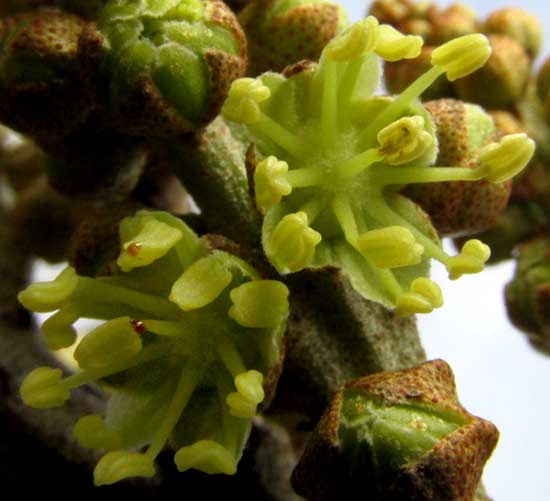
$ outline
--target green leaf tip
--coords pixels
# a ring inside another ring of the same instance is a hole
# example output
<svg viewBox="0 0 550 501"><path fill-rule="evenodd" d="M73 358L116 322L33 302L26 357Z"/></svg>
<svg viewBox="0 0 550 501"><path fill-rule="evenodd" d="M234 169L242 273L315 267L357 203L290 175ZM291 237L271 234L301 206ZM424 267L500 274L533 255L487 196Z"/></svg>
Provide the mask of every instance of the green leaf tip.
<svg viewBox="0 0 550 501"><path fill-rule="evenodd" d="M418 101L418 97L444 73L451 80L463 77L484 65L491 52L487 37L479 34L466 35L443 45L433 51L431 68L400 94L393 97L373 95L379 84L379 56L391 61L419 56L422 48L421 37L403 35L390 26L381 24L372 16L346 28L329 42L321 55L319 64L301 64L287 70L282 74L266 73L255 79L248 78L234 81L222 111L226 119L244 124L257 152L252 168L256 205L263 216L262 245L269 262L282 274L295 273L307 268L338 267L347 275L355 289L365 298L379 302L401 314L429 313L443 304L439 287L428 279L430 261L435 260L446 266L452 278L482 270L486 260L468 249L458 256L450 256L442 248L439 237L428 216L400 192L405 185L487 180L497 183L519 172L532 155L532 144L526 137L510 136L482 150L478 167L434 166L439 147L436 126L429 113ZM485 129L479 129L477 145L485 146Z"/></svg>
<svg viewBox="0 0 550 501"><path fill-rule="evenodd" d="M179 219L164 212L140 211L120 222L120 256L125 256L133 244L140 243L140 257L124 258L122 267L112 266L113 275L95 278L80 276L69 267L52 282L32 285L21 294L25 305L44 311L59 310L45 322L43 332L53 349L72 344L74 340L73 324L82 317L104 321L80 339L73 354L81 370L65 378L59 369L45 367L34 370L24 380L20 390L23 401L29 406L40 408L60 406L68 399L70 390L92 382L104 384L109 394L106 417L84 416L75 425L73 435L81 446L102 450L106 453L94 469L95 485L108 485L133 476L150 477L155 473L154 460L168 442L177 450L175 461L181 472L192 467L208 473L234 474L250 432L252 420L270 388L271 374L281 358L280 348L289 310L287 286L278 281L264 280L244 261L223 251L212 250ZM202 422L200 427L187 425Z"/></svg>

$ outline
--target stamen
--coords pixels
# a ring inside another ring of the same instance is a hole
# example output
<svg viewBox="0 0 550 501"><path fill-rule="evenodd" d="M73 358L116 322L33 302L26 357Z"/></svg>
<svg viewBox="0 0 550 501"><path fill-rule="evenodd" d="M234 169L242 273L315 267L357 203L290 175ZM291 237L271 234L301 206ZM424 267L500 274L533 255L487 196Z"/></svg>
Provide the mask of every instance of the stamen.
<svg viewBox="0 0 550 501"><path fill-rule="evenodd" d="M358 241L358 247L361 253L366 257L376 266L380 268L394 268L406 266L411 266L420 263L424 249L423 246L417 243L412 233L407 229L401 226L391 226L383 228L369 231L359 236Z"/></svg>
<svg viewBox="0 0 550 501"><path fill-rule="evenodd" d="M327 60L323 66L324 75L323 76L323 98L321 110L321 128L324 140L327 147L331 148L337 138L338 112L338 77L339 73L337 63Z"/></svg>
<svg viewBox="0 0 550 501"><path fill-rule="evenodd" d="M245 283L236 288L232 289L230 293L230 298L233 304L230 308L228 313L229 317L233 318L237 323L245 327L256 328L274 328L282 322L288 313L288 298L289 292L287 287L282 282L271 280L258 280Z"/></svg>
<svg viewBox="0 0 550 501"><path fill-rule="evenodd" d="M61 406L69 397L69 391L61 384L62 374L61 370L47 367L40 367L30 372L25 378L20 388L20 394L23 401L28 406L39 409L43 409Z"/></svg>
<svg viewBox="0 0 550 501"><path fill-rule="evenodd" d="M264 379L262 374L259 371L251 370L237 375L234 380L235 386L241 395L257 404L261 403L265 397L265 393L263 387L263 383Z"/></svg>
<svg viewBox="0 0 550 501"><path fill-rule="evenodd" d="M384 156L378 149L374 148L357 155L338 166L338 177L342 179L353 177L361 173L375 163L383 160Z"/></svg>
<svg viewBox="0 0 550 501"><path fill-rule="evenodd" d="M372 176L373 184L380 187L391 185L395 185L421 183L446 182L453 181L475 181L485 178L485 173L478 168L474 169L470 168L454 167L419 167L389 168L385 166L372 169Z"/></svg>
<svg viewBox="0 0 550 501"><path fill-rule="evenodd" d="M491 253L490 249L487 245L476 239L472 239L467 241L463 246L460 254L449 258L446 265L450 280L455 280L466 274L473 274L481 272L484 268L486 262L489 258Z"/></svg>
<svg viewBox="0 0 550 501"><path fill-rule="evenodd" d="M348 199L345 195L337 194L332 201L332 208L336 218L341 227L348 242L355 248L357 247L358 229L353 209Z"/></svg>
<svg viewBox="0 0 550 501"><path fill-rule="evenodd" d="M260 79L242 78L234 81L231 86L226 100L221 111L224 117L230 120L238 123L251 124L259 120L262 113L259 104L268 100L271 96L271 91Z"/></svg>
<svg viewBox="0 0 550 501"><path fill-rule="evenodd" d="M117 432L108 429L101 417L97 415L88 415L79 419L73 429L73 435L80 446L86 448L110 451L119 450L122 446L122 441L121 437Z"/></svg>
<svg viewBox="0 0 550 501"><path fill-rule="evenodd" d="M180 473L192 468L208 474L217 474L222 473L228 475L232 475L236 473L236 462L231 452L226 449L223 445L211 440L200 440L189 446L180 448L173 458Z"/></svg>
<svg viewBox="0 0 550 501"><path fill-rule="evenodd" d="M329 42L323 52L323 57L332 61L346 62L359 57L374 49L377 43L379 27L378 26L378 20L372 16L368 17L354 24L347 30Z"/></svg>
<svg viewBox="0 0 550 501"><path fill-rule="evenodd" d="M326 178L326 176L323 170L316 167L309 167L311 168L306 168L290 170L287 175L287 179L293 188L298 188L314 186L323 184Z"/></svg>
<svg viewBox="0 0 550 501"><path fill-rule="evenodd" d="M160 453L177 423L181 415L189 401L196 387L200 380L202 373L198 366L188 364L181 372L179 382L163 420L160 426L156 431L154 436L145 454L152 460Z"/></svg>
<svg viewBox="0 0 550 501"><path fill-rule="evenodd" d="M247 371L246 367L238 351L229 338L225 337L220 339L216 347L220 359L228 371L234 379L239 374Z"/></svg>
<svg viewBox="0 0 550 501"><path fill-rule="evenodd" d="M149 478L155 475L155 470L152 459L144 454L138 453L132 453L124 451L116 451L108 453L101 458L94 469L94 486L109 485L130 477L142 477Z"/></svg>
<svg viewBox="0 0 550 501"><path fill-rule="evenodd" d="M229 408L230 415L238 418L245 419L250 419L254 417L257 413L257 404L237 392L232 392L227 395L226 399L226 403Z"/></svg>
<svg viewBox="0 0 550 501"><path fill-rule="evenodd" d="M301 138L297 136L292 132L288 130L264 113L260 113L259 119L248 127L253 130L255 129L281 147L296 158L303 158L307 157L309 152L311 151Z"/></svg>
<svg viewBox="0 0 550 501"><path fill-rule="evenodd" d="M190 266L173 285L169 298L173 302L177 304L183 311L189 311L201 308L209 304L215 300L232 281L233 275L215 255L211 255L200 259Z"/></svg>
<svg viewBox="0 0 550 501"><path fill-rule="evenodd" d="M254 171L254 180L256 204L259 209L263 213L280 202L283 196L289 195L292 191L292 184L288 178L288 163L278 160L275 156L270 156L258 163Z"/></svg>
<svg viewBox="0 0 550 501"><path fill-rule="evenodd" d="M493 183L500 183L510 179L523 170L530 161L533 156L536 147L535 142L523 133L504 136L498 143L493 143L488 145L481 150L479 159L481 164L480 171L486 174L487 179Z"/></svg>
<svg viewBox="0 0 550 501"><path fill-rule="evenodd" d="M413 35L404 35L393 27L389 25L381 25L379 28L379 36L376 44L375 53L387 61L393 62L405 59L413 59L419 56L423 45L423 41L422 37Z"/></svg>
<svg viewBox="0 0 550 501"><path fill-rule="evenodd" d="M402 118L392 123L383 129L378 133L377 138L380 144L380 153L384 156L384 160L391 165L400 165L415 160L423 155L433 143L433 138L431 134L424 129L425 125L424 117L419 116L411 116Z"/></svg>
<svg viewBox="0 0 550 501"><path fill-rule="evenodd" d="M47 347L52 350L57 350L68 347L73 345L76 340L76 332L73 325L80 317L80 310L74 305L70 303L61 308L60 310L52 315L42 324L41 328Z"/></svg>

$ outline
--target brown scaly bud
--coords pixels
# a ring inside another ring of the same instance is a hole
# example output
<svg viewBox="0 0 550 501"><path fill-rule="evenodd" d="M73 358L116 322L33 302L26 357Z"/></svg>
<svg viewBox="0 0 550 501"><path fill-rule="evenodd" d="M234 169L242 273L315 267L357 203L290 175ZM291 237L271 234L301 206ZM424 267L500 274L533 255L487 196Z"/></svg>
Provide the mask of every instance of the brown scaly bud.
<svg viewBox="0 0 550 501"><path fill-rule="evenodd" d="M514 278L506 287L506 302L509 316L513 324L528 335L529 340L533 347L550 356L550 239L547 235L529 242L520 247L516 270Z"/></svg>
<svg viewBox="0 0 550 501"><path fill-rule="evenodd" d="M369 14L377 18L382 23L390 24L390 25L395 26L409 17L413 6L412 0L376 0L370 5Z"/></svg>
<svg viewBox="0 0 550 501"><path fill-rule="evenodd" d="M89 26L80 39L79 50L86 67L94 68L99 64L102 69L100 85L104 90L102 112L108 125L126 135L147 136L179 135L204 126L218 114L233 80L243 75L246 67L246 38L233 12L220 0L179 0L173 1L153 0L146 2L124 2L109 0L100 11L97 27Z"/></svg>
<svg viewBox="0 0 550 501"><path fill-rule="evenodd" d="M475 12L464 4L457 3L451 5L445 9L436 13L433 17L432 25L433 25L430 42L437 45L447 42L458 37L474 33L478 31L478 22Z"/></svg>
<svg viewBox="0 0 550 501"><path fill-rule="evenodd" d="M400 93L432 67L431 61L432 53L435 47L429 46L424 46L419 57L412 59L405 59L395 62L385 62L384 67L384 76L387 89L393 94ZM430 87L421 96L423 100L432 100L447 97L453 97L454 90L452 84L446 78L441 77Z"/></svg>
<svg viewBox="0 0 550 501"><path fill-rule="evenodd" d="M533 60L538 54L542 44L542 27L537 18L521 9L510 7L505 7L492 12L485 22L483 29L486 33L493 34L499 34L507 36L513 39L521 45Z"/></svg>
<svg viewBox="0 0 550 501"><path fill-rule="evenodd" d="M247 36L249 55L249 65L248 72L254 76L269 70L282 71L286 66L305 59L313 61L318 60L322 50L331 39L347 26L348 22L346 14L341 7L331 1L323 0L313 0L306 2L298 0L259 0L248 4L239 15L239 20Z"/></svg>
<svg viewBox="0 0 550 501"><path fill-rule="evenodd" d="M420 205L430 216L434 225L441 235L471 235L492 225L497 217L506 207L511 187L510 181L502 183L492 183L486 179L468 183L460 181L422 185L412 185L406 188L406 194ZM442 99L426 103L425 107L431 115L436 124L439 146L437 165L474 168L478 167L478 153L481 148L495 139L496 130L492 118L478 106L451 99Z"/></svg>
<svg viewBox="0 0 550 501"><path fill-rule="evenodd" d="M529 80L532 62L524 48L517 41L502 35L490 35L489 38L492 49L492 53L486 64L482 68L462 79L457 80L454 84L458 96L465 101L474 102L491 109L505 109L509 107L523 95Z"/></svg>
<svg viewBox="0 0 550 501"><path fill-rule="evenodd" d="M90 85L83 79L77 53L78 39L86 24L84 20L76 16L52 9L45 9L20 14L0 20L0 45L2 49L0 56L0 120L6 125L26 134L45 137L66 135L85 121L94 106L94 96Z"/></svg>
<svg viewBox="0 0 550 501"><path fill-rule="evenodd" d="M461 501L472 500L477 490L484 465L490 456L497 442L499 433L493 423L469 414L458 402L453 373L445 361L435 360L407 370L380 373L353 381L338 391L318 424L292 477L294 489L308 500L325 501L340 499L350 499L360 491L363 498L384 501L410 500L439 501Z"/></svg>

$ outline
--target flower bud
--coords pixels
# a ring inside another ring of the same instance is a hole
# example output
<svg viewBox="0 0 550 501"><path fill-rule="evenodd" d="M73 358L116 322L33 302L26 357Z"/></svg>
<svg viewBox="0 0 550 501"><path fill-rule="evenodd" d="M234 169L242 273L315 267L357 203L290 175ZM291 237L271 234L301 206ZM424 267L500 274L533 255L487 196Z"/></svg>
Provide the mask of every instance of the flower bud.
<svg viewBox="0 0 550 501"><path fill-rule="evenodd" d="M0 44L2 51L0 58L0 121L23 133L41 137L64 136L84 122L94 106L94 97L91 87L82 74L77 53L79 37L85 26L85 21L76 16L52 9L46 9L27 12L0 20Z"/></svg>
<svg viewBox="0 0 550 501"><path fill-rule="evenodd" d="M308 221L308 215L304 212L293 213L286 215L278 224L267 244L266 248L266 252L269 258L281 273L287 273L299 271L308 265L313 256L315 247L321 242L323 236L309 226Z"/></svg>
<svg viewBox="0 0 550 501"><path fill-rule="evenodd" d="M511 189L510 183L497 184L481 179L470 183L456 182L411 185L406 188L406 193L427 211L439 232L446 235L474 234L492 225L500 213L505 209ZM479 168L478 157L480 149L495 138L495 126L493 120L481 107L449 99L442 99L425 104L436 124L439 149L436 164L441 166Z"/></svg>
<svg viewBox="0 0 550 501"><path fill-rule="evenodd" d="M430 38L430 42L436 45L447 42L456 38L474 33L478 30L478 24L475 12L467 6L462 3L453 4L442 10L437 12L433 17L432 24L432 32Z"/></svg>
<svg viewBox="0 0 550 501"><path fill-rule="evenodd" d="M527 12L521 9L513 7L505 7L494 11L489 15L483 27L483 31L490 34L497 34L504 35L518 42L527 52L532 59L536 58L539 53L542 43L542 27L538 19Z"/></svg>
<svg viewBox="0 0 550 501"><path fill-rule="evenodd" d="M474 72L483 66L487 61L491 54L491 48L488 38L481 34L472 34L457 38L438 47L432 52L432 64L445 70L448 80L453 81L460 79Z"/></svg>
<svg viewBox="0 0 550 501"><path fill-rule="evenodd" d="M108 453L101 458L94 470L94 485L99 486L112 484L129 477L142 477L149 478L155 475L155 470L152 459L145 454L139 453L131 453L124 451L117 451Z"/></svg>
<svg viewBox="0 0 550 501"><path fill-rule="evenodd" d="M498 441L498 431L492 423L469 414L458 402L453 374L449 366L443 360L434 360L411 369L381 373L355 380L338 391L317 426L292 476L292 482L297 493L306 498L322 501L337 499L351 499L358 491L367 499L445 499L452 500L473 499L485 464Z"/></svg>
<svg viewBox="0 0 550 501"><path fill-rule="evenodd" d="M492 48L492 52L486 63L481 69L458 81L454 84L458 96L463 100L477 103L487 108L507 108L523 95L531 73L531 61L522 46L514 40L501 35L489 35L490 44Z"/></svg>
<svg viewBox="0 0 550 501"><path fill-rule="evenodd" d="M26 376L21 386L20 391L21 397L24 403L29 406L37 409L57 407L62 405L69 397L69 390L60 384L62 376L61 369L54 369L47 367L42 367L34 370Z"/></svg>
<svg viewBox="0 0 550 501"><path fill-rule="evenodd" d="M151 136L174 135L188 132L206 124L217 115L233 80L243 75L246 62L246 42L242 31L234 15L224 3L218 0L181 0L168 2L161 0L128 3L117 0L109 0L101 10L97 27L99 31L87 30L81 42L81 50L94 65L99 58L107 88L106 114L111 126L126 134Z"/></svg>
<svg viewBox="0 0 550 501"><path fill-rule="evenodd" d="M257 0L248 4L239 14L239 20L247 36L249 55L249 74L257 75L269 70L282 71L286 66L305 59L317 62L323 49L332 38L346 27L348 23L344 10L335 2L324 0L312 0L305 2L298 0Z"/></svg>
<svg viewBox="0 0 550 501"><path fill-rule="evenodd" d="M547 236L535 239L520 246L516 270L513 280L506 286L505 297L509 317L513 324L519 329L526 333L532 346L546 355L550 355L550 240Z"/></svg>

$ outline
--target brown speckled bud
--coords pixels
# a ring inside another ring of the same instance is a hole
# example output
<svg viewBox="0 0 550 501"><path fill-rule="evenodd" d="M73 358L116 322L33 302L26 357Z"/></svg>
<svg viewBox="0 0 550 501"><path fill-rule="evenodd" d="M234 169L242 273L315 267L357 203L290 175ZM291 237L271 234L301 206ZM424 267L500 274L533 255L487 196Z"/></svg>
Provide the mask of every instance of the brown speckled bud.
<svg viewBox="0 0 550 501"><path fill-rule="evenodd" d="M520 247L516 270L514 278L506 287L506 302L509 316L514 325L526 333L531 344L538 350L550 356L550 238L545 236L526 243Z"/></svg>
<svg viewBox="0 0 550 501"><path fill-rule="evenodd" d="M544 102L550 94L550 57L548 57L541 66L538 73L536 82L537 86L537 91L539 99Z"/></svg>
<svg viewBox="0 0 550 501"><path fill-rule="evenodd" d="M480 69L454 83L457 94L463 100L480 104L487 108L505 109L509 107L524 94L531 72L531 60L523 47L516 41L508 37L500 35L490 35L489 38L492 49L492 53L486 64Z"/></svg>
<svg viewBox="0 0 550 501"><path fill-rule="evenodd" d="M430 46L424 46L419 57L414 59L404 59L393 63L387 62L384 65L384 71L385 81L387 88L391 93L396 94L401 92L418 78L432 67L431 61L431 57L434 47ZM444 77L440 77L437 81L428 88L422 95L422 100L432 100L447 97L453 97L454 91L452 84Z"/></svg>
<svg viewBox="0 0 550 501"><path fill-rule="evenodd" d="M436 501L471 501L478 487L483 468L498 441L498 431L492 423L472 415L461 406L457 398L453 374L449 366L442 360L434 360L408 370L381 373L355 380L338 391L320 421L293 475L293 484L297 492L308 500L325 501L340 499L352 499L360 491L362 498L383 501L413 500Z"/></svg>
<svg viewBox="0 0 550 501"><path fill-rule="evenodd" d="M99 65L102 69L100 87L104 90L102 111L107 124L125 135L148 136L179 135L204 126L218 114L232 82L243 75L246 67L246 38L233 12L220 0L183 0L168 2L160 0L126 3L115 0L109 0L101 10L96 29L88 28L81 37L79 48L81 57L91 69Z"/></svg>
<svg viewBox="0 0 550 501"><path fill-rule="evenodd" d="M86 23L82 18L53 9L44 9L20 14L0 20L0 45L3 49L0 53L0 120L6 125L26 134L45 137L66 135L86 120L94 105L94 97L91 87L82 76L78 55L78 40Z"/></svg>
<svg viewBox="0 0 550 501"><path fill-rule="evenodd" d="M511 188L511 181L497 184L485 180L470 182L465 181L412 185L406 188L406 194L421 206L430 216L440 235L469 235L490 227L506 206ZM436 123L439 145L439 152L436 164L440 166L451 166L476 168L478 166L477 153L479 149L495 139L496 130L492 118L478 106L451 99L442 99L426 103L426 108Z"/></svg>
<svg viewBox="0 0 550 501"><path fill-rule="evenodd" d="M492 110L487 113L492 117L495 124L496 129L504 135L520 133L525 133L526 131L522 124L516 116L509 112L501 110Z"/></svg>
<svg viewBox="0 0 550 501"><path fill-rule="evenodd" d="M248 72L253 76L269 70L282 71L286 66L304 59L316 61L327 43L347 25L347 16L341 7L331 1L325 0L313 0L306 2L298 0L258 0L247 5L239 15L239 20L245 31L248 40L249 60Z"/></svg>
<svg viewBox="0 0 550 501"><path fill-rule="evenodd" d="M474 11L465 5L459 3L453 4L446 8L436 13L433 17L432 23L433 27L430 40L434 45L439 45L458 37L470 34L478 31L478 23L476 15Z"/></svg>
<svg viewBox="0 0 550 501"><path fill-rule="evenodd" d="M369 14L377 18L380 22L395 26L396 25L410 16L413 3L409 0L376 0L372 2L369 10Z"/></svg>
<svg viewBox="0 0 550 501"><path fill-rule="evenodd" d="M508 36L518 42L527 52L531 58L535 58L538 54L542 43L542 27L537 18L521 9L513 7L505 7L492 12L487 19L483 27L483 31L490 34L500 34Z"/></svg>

